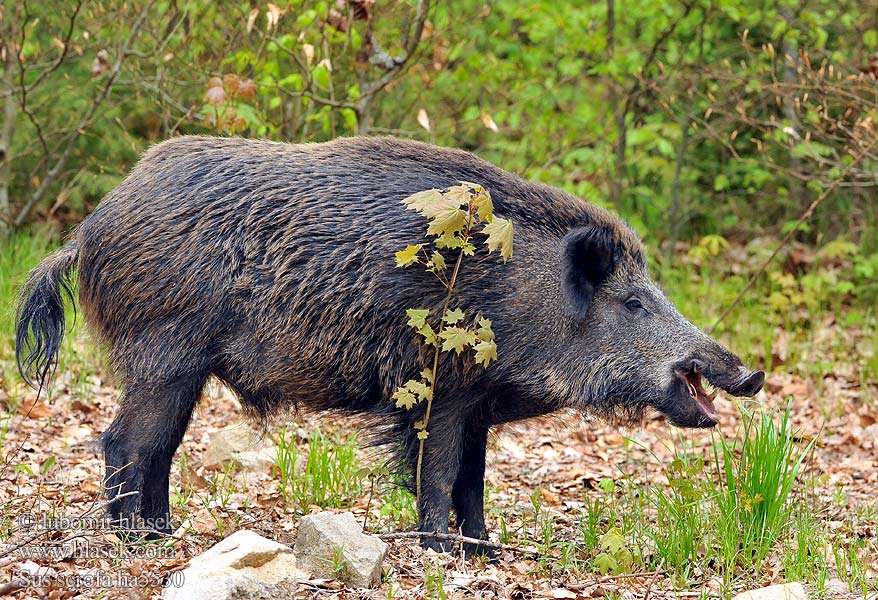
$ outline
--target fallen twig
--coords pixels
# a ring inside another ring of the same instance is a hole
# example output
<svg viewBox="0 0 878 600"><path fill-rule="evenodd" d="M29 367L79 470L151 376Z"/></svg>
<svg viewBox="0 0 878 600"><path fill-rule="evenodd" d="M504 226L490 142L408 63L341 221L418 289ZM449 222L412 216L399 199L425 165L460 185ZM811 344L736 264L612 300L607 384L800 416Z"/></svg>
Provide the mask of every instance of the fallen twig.
<svg viewBox="0 0 878 600"><path fill-rule="evenodd" d="M22 578L17 578L5 583L0 585L0 596L3 596L24 588L27 587L27 581Z"/></svg>
<svg viewBox="0 0 878 600"><path fill-rule="evenodd" d="M660 568L659 570L642 572L636 572L613 575L608 575L604 576L599 579L592 582L588 582L588 585L600 584L622 579L627 579L641 577L651 577L655 578L659 576L667 573L667 571Z"/></svg>

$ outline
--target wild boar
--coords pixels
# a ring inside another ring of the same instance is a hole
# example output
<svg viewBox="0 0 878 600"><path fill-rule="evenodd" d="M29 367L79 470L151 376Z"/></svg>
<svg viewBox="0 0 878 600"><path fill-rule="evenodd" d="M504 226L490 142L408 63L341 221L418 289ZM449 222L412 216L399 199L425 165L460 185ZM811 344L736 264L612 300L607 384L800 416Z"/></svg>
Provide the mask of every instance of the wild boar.
<svg viewBox="0 0 878 600"><path fill-rule="evenodd" d="M493 320L500 357L488 369L472 369L454 359L446 363L430 420L419 509L421 532L447 532L452 505L462 535L487 539L482 505L486 444L490 427L567 408L635 424L647 410L659 411L678 427L711 427L718 419L704 381L735 395L753 395L761 389L765 374L745 368L740 359L686 320L650 278L641 239L622 220L561 190L521 179L466 152L398 139L361 137L301 145L229 138L181 137L150 148L124 182L107 195L62 248L33 269L21 293L17 327L17 353L21 374L32 384L44 381L53 366L65 328L62 293L76 276L81 313L108 350L123 395L117 416L102 437L111 517L122 526L171 532L168 492L170 466L207 379L213 375L226 383L255 415L266 417L291 407L369 414L411 473L418 457L415 423L423 411L397 409L390 398L395 388L421 370L421 353L403 314L406 308L440 309L446 291L430 274L395 268L393 252L424 239L425 219L404 209L401 199L422 190L476 181L492 193L496 213L515 223L515 254L507 265L479 254L461 272L456 305L476 308ZM427 537L424 545L443 550L447 543Z"/></svg>

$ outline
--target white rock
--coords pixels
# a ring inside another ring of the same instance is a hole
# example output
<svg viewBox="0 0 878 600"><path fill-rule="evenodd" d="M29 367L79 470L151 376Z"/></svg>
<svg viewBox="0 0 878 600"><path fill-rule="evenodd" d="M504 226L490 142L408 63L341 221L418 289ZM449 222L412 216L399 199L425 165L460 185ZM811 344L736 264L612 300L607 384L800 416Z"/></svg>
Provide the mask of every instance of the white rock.
<svg viewBox="0 0 878 600"><path fill-rule="evenodd" d="M322 512L312 515L304 516L300 521L299 530L294 549L301 568L310 570L317 578L336 579L352 587L371 587L381 582L381 566L388 549L388 545L375 536L364 533L355 516L351 513L336 514L329 512Z"/></svg>
<svg viewBox="0 0 878 600"><path fill-rule="evenodd" d="M221 469L226 462L233 462L243 469L252 471L261 470L266 470L274 463L276 454L276 447L266 443L260 435L248 423L240 423L217 430L209 435L209 446L202 459L205 468L212 469Z"/></svg>
<svg viewBox="0 0 878 600"><path fill-rule="evenodd" d="M290 547L265 538L249 530L240 530L191 560L189 566L179 574L172 574L162 596L163 600L277 600L293 598L297 585L295 557Z"/></svg>
<svg viewBox="0 0 878 600"><path fill-rule="evenodd" d="M768 586L768 587L747 591L735 596L732 600L808 600L808 596L802 584L797 582L784 584Z"/></svg>

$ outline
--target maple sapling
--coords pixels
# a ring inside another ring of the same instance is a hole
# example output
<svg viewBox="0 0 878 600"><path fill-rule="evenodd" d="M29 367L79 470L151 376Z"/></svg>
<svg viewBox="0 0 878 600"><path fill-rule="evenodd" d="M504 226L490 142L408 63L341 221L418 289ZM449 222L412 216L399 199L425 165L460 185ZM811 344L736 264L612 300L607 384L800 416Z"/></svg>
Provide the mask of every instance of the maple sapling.
<svg viewBox="0 0 878 600"><path fill-rule="evenodd" d="M511 221L494 215L490 192L478 184L461 181L460 185L441 190L431 189L414 194L401 201L409 210L413 210L428 219L427 236L434 237L429 244L415 244L395 253L396 265L404 268L418 265L435 275L447 291L441 312L431 326L429 309L407 309L408 323L424 338L424 343L433 347L432 366L422 369L419 379L409 379L392 394L398 408L410 409L425 401L424 417L414 424L419 442L416 472L416 495L421 498L421 476L425 443L429 435L429 423L434 395L439 382L438 367L441 354L453 351L460 357L467 349L472 351L474 361L486 368L497 358L497 348L491 320L480 316L467 327L464 310L450 307L464 256L473 256L477 250L472 241L476 233L484 234L489 254L498 249L504 263L513 255L513 226ZM447 262L439 250L456 252L456 258L449 278Z"/></svg>

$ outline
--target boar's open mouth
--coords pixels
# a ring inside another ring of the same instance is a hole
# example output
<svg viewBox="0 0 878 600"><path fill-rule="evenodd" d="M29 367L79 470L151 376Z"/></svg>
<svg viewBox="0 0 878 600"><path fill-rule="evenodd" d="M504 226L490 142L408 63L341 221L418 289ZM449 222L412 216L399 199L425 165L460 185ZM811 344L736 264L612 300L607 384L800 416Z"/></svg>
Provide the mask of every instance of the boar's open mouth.
<svg viewBox="0 0 878 600"><path fill-rule="evenodd" d="M698 366L694 363L690 368L676 371L677 376L685 386L690 399L694 401L702 416L711 422L705 424L709 426L715 425L719 420L719 415L713 403L719 389L711 385L709 381L698 371Z"/></svg>
<svg viewBox="0 0 878 600"><path fill-rule="evenodd" d="M719 422L719 414L712 402L721 388L709 382L706 373L712 373L708 366L697 360L690 360L679 364L673 369L676 376L676 384L671 386L666 403L659 408L671 421L675 425L679 427L712 427Z"/></svg>

